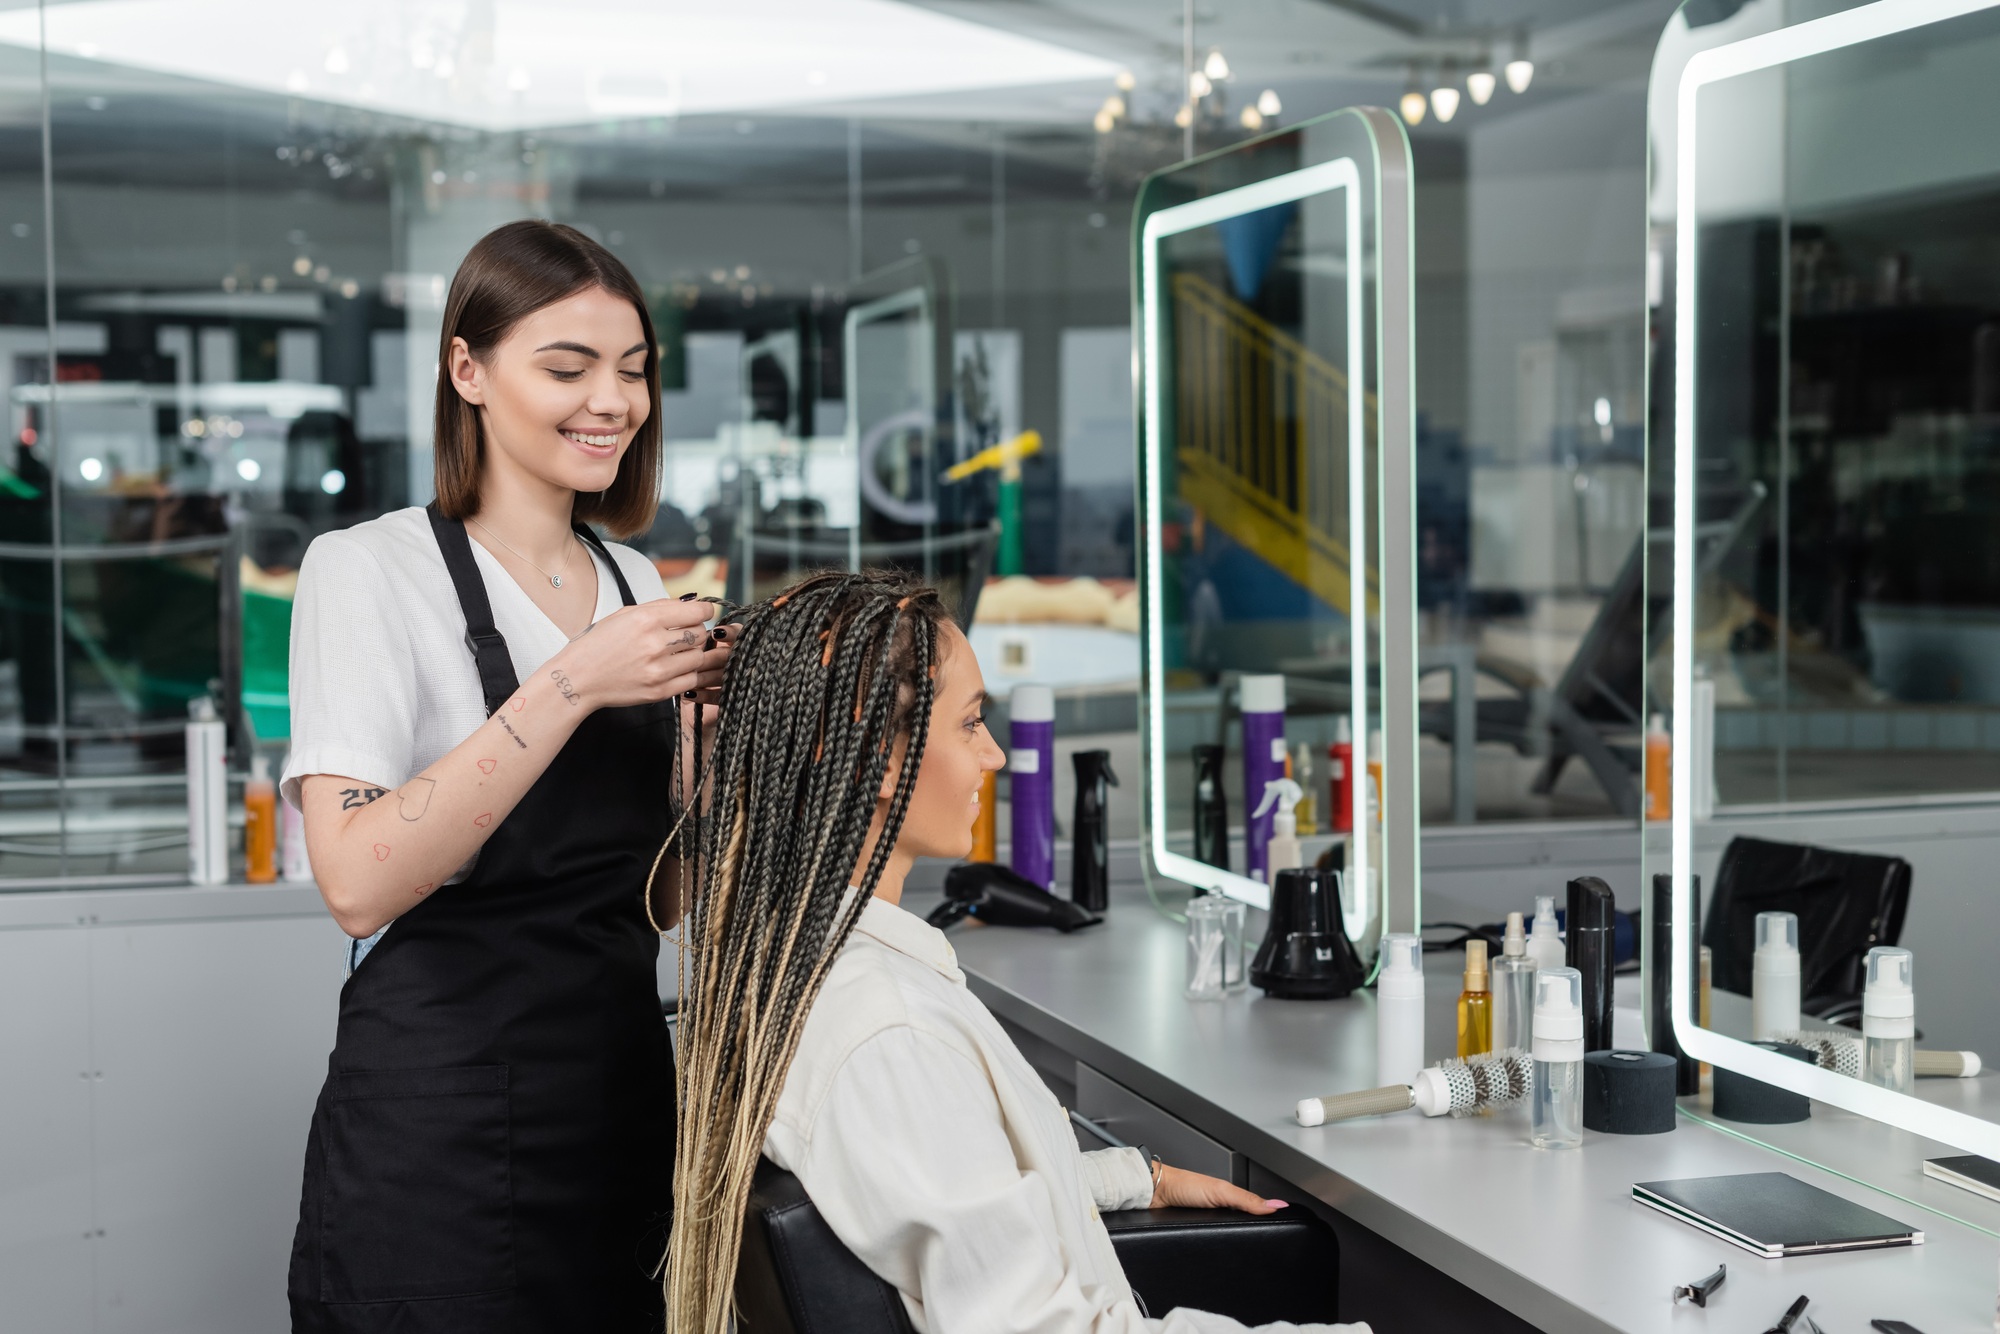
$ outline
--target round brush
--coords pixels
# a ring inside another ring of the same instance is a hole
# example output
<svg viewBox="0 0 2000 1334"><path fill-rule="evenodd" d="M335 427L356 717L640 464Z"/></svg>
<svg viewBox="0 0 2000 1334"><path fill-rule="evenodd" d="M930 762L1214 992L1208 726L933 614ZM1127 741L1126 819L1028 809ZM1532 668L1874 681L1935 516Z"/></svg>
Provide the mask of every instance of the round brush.
<svg viewBox="0 0 2000 1334"><path fill-rule="evenodd" d="M1812 1053L1815 1063L1821 1068L1854 1078L1861 1078L1863 1046L1861 1038L1822 1030L1810 1030L1778 1034L1774 1040L1804 1048ZM1913 1053L1913 1072L1916 1077L1967 1078L1977 1075L1982 1067L1981 1058L1974 1051L1919 1050Z"/></svg>
<svg viewBox="0 0 2000 1334"><path fill-rule="evenodd" d="M1515 1047L1444 1063L1420 1071L1415 1082L1299 1101L1294 1114L1299 1124L1305 1126L1403 1111L1414 1107L1427 1116L1450 1115L1454 1117L1476 1116L1526 1097L1530 1083L1531 1063L1528 1055Z"/></svg>

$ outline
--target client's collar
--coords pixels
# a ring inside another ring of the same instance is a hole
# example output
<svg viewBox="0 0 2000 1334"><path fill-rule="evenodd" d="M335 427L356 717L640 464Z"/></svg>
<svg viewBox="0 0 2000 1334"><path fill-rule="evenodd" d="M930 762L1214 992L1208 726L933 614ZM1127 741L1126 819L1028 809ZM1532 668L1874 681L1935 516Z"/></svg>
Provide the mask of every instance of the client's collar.
<svg viewBox="0 0 2000 1334"><path fill-rule="evenodd" d="M955 952L944 934L907 910L879 898L871 898L858 920L856 931L895 951L906 955L932 968L953 982L963 984L964 976L956 962Z"/></svg>

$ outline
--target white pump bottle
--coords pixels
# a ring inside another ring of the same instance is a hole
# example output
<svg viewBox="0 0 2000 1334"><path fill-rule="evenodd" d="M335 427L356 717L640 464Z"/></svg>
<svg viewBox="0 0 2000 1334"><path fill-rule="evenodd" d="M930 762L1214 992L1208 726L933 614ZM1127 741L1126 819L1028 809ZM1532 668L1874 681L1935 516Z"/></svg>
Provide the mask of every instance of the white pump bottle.
<svg viewBox="0 0 2000 1334"><path fill-rule="evenodd" d="M1251 818L1261 817L1277 803L1273 814L1272 833L1266 848L1267 883L1275 884L1278 871L1300 867L1302 856L1296 829L1296 808L1304 794L1300 786L1290 778L1277 778L1266 783L1263 800Z"/></svg>

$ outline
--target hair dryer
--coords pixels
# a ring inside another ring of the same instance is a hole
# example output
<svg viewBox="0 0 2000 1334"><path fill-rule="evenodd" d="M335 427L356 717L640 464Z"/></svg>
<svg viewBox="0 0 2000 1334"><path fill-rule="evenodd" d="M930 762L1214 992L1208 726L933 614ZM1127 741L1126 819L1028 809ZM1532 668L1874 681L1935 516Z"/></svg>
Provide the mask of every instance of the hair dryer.
<svg viewBox="0 0 2000 1334"><path fill-rule="evenodd" d="M1008 867L991 863L969 862L952 867L945 878L945 901L928 915L928 923L942 930L970 915L992 925L1051 926L1065 933L1102 921L1101 917L1068 900L1060 899Z"/></svg>

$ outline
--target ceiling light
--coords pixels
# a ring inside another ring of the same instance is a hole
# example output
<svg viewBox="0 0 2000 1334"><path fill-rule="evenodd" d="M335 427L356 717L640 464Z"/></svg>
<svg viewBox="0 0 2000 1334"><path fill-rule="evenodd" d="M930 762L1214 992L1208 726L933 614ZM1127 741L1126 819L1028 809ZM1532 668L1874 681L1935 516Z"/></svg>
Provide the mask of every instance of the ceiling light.
<svg viewBox="0 0 2000 1334"><path fill-rule="evenodd" d="M346 477L340 469L329 469L320 480L320 488L327 495L339 495L346 487Z"/></svg>
<svg viewBox="0 0 2000 1334"><path fill-rule="evenodd" d="M811 105L838 96L843 103L1112 79L1122 71L1117 62L897 0L737 0L722 6L702 0L575 0L557 7L535 0L489 0L479 6L481 59L458 71L436 30L416 28L405 0L78 0L46 10L48 52L77 57L89 46L99 60L155 73L281 95L302 94L380 112L496 131L584 123L605 118L765 112ZM43 15L33 8L0 10L0 43L34 52ZM346 77L315 83L308 72L324 68L334 47L345 53ZM387 59L378 35L400 29L409 35ZM840 86L810 84L809 73L841 69ZM460 0L424 8L442 16L475 8ZM364 102L355 89L365 79L376 91ZM619 31L620 41L603 43L607 30Z"/></svg>
<svg viewBox="0 0 2000 1334"><path fill-rule="evenodd" d="M1272 89L1267 88L1260 93L1256 105L1257 110L1265 117L1274 117L1282 113L1282 104L1278 94Z"/></svg>
<svg viewBox="0 0 2000 1334"><path fill-rule="evenodd" d="M1213 84L1207 75L1202 71L1197 70L1190 73L1188 79L1188 85L1190 96L1196 99L1201 99L1209 95L1213 89Z"/></svg>
<svg viewBox="0 0 2000 1334"><path fill-rule="evenodd" d="M1127 112L1127 105L1123 97L1114 94L1106 99L1101 109L1115 119L1125 116Z"/></svg>
<svg viewBox="0 0 2000 1334"><path fill-rule="evenodd" d="M347 73L349 68L349 59L343 48L335 46L327 52L324 61L324 67L327 73L335 75L343 75Z"/></svg>
<svg viewBox="0 0 2000 1334"><path fill-rule="evenodd" d="M1136 78L1129 69L1120 69L1114 79L1114 85L1120 92L1131 92L1136 86Z"/></svg>
<svg viewBox="0 0 2000 1334"><path fill-rule="evenodd" d="M87 457L80 461L78 466L79 474L86 482L97 482L104 474L104 466L102 461L95 457Z"/></svg>
<svg viewBox="0 0 2000 1334"><path fill-rule="evenodd" d="M1210 51L1204 64L1203 71L1210 80L1217 82L1227 80L1230 76L1230 69L1228 63L1218 48Z"/></svg>
<svg viewBox="0 0 2000 1334"><path fill-rule="evenodd" d="M1448 123L1456 115L1460 101L1460 94L1457 88L1448 84L1442 84L1433 89L1430 95L1430 106L1439 123Z"/></svg>
<svg viewBox="0 0 2000 1334"><path fill-rule="evenodd" d="M1192 103L1183 103L1177 110L1173 119L1174 123L1177 127L1185 129L1193 123L1194 113Z"/></svg>
<svg viewBox="0 0 2000 1334"><path fill-rule="evenodd" d="M1424 118L1427 108L1426 99L1421 92L1411 90L1402 95L1399 105L1401 113L1407 124L1413 127L1421 123Z"/></svg>
<svg viewBox="0 0 2000 1334"><path fill-rule="evenodd" d="M1109 134L1115 127L1116 119L1108 109L1100 108L1095 114L1093 121L1094 129L1100 134Z"/></svg>
<svg viewBox="0 0 2000 1334"><path fill-rule="evenodd" d="M1515 93L1524 93L1530 85L1534 74L1535 68L1531 60L1523 57L1510 61L1504 68L1505 79L1510 89Z"/></svg>
<svg viewBox="0 0 2000 1334"><path fill-rule="evenodd" d="M308 256L300 255L293 262L292 268L295 274L302 277L307 275L312 271L313 265L311 260Z"/></svg>
<svg viewBox="0 0 2000 1334"><path fill-rule="evenodd" d="M360 290L359 283L355 280L350 278L342 281L339 287L339 291L342 297L350 300L357 297Z"/></svg>
<svg viewBox="0 0 2000 1334"><path fill-rule="evenodd" d="M533 82L529 71L523 67L517 66L509 72L508 81L508 87L510 91L518 93L527 91Z"/></svg>
<svg viewBox="0 0 2000 1334"><path fill-rule="evenodd" d="M1474 104L1483 106L1492 98L1497 83L1496 76L1489 70L1481 69L1469 73L1466 80L1467 89Z"/></svg>
<svg viewBox="0 0 2000 1334"><path fill-rule="evenodd" d="M256 459L244 458L237 463L236 470L240 478L247 482L256 482L261 475L261 466Z"/></svg>
<svg viewBox="0 0 2000 1334"><path fill-rule="evenodd" d="M1254 131L1261 129L1264 122L1264 117L1257 107L1253 105L1243 107L1239 119L1244 128Z"/></svg>

